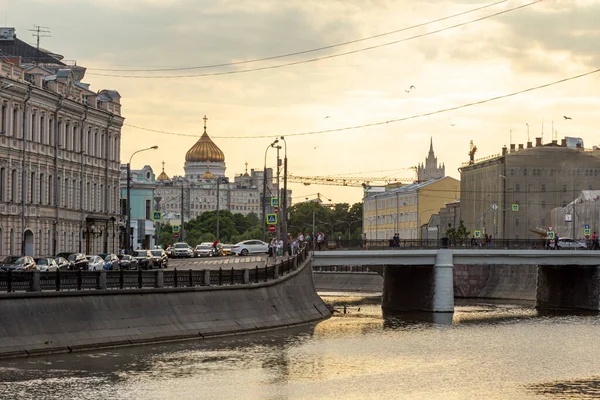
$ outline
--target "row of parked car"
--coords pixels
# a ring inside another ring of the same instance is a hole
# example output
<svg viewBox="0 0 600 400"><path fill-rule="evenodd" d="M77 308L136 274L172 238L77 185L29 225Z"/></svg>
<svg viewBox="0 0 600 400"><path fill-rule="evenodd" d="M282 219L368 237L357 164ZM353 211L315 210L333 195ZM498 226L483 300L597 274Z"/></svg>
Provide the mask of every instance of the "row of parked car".
<svg viewBox="0 0 600 400"><path fill-rule="evenodd" d="M161 249L156 249L152 250L136 250L130 255L126 254L120 255L105 253L101 253L97 255L86 255L82 253L72 253L66 252L60 253L55 257L8 256L0 263L0 271L29 271L34 270L45 271L68 270L131 270L161 268L167 268L168 264L168 258L166 252Z"/></svg>
<svg viewBox="0 0 600 400"><path fill-rule="evenodd" d="M166 251L168 257L177 258L208 257L234 255L241 255L243 256L254 253L268 253L268 244L260 240L247 240L234 244L218 244L216 250L213 246L213 243L209 242L202 243L193 248L184 242L179 242L167 248Z"/></svg>

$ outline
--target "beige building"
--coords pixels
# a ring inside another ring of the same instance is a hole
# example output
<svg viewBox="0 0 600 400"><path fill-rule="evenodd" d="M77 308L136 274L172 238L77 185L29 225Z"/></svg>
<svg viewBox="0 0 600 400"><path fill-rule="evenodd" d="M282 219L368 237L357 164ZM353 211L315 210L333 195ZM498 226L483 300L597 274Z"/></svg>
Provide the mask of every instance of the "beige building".
<svg viewBox="0 0 600 400"><path fill-rule="evenodd" d="M600 151L584 149L582 141L571 138L562 139L560 145L556 140L542 145L542 138L536 138L535 146L530 142L517 146L512 144L510 150L504 147L501 154L465 163L459 170L461 174L460 202L461 216L468 230L472 232L478 230L483 234L488 234L495 238L518 239L532 239L541 237L538 232L544 232L551 224L550 211L556 207L565 207L575 199L582 190L593 190L600 189ZM565 234L559 231L559 235Z"/></svg>
<svg viewBox="0 0 600 400"><path fill-rule="evenodd" d="M388 240L398 233L401 240L421 239L421 227L429 222L432 215L437 214L446 203L454 201L459 198L460 188L460 181L450 177L441 178L394 188L381 187L371 188L365 191L365 196L363 200L363 229L368 240Z"/></svg>
<svg viewBox="0 0 600 400"><path fill-rule="evenodd" d="M116 91L108 90L93 93L84 82L85 67L64 64L60 55L43 52L18 39L13 28L0 28L2 32L0 40L0 68L2 75L0 82L0 216L0 255L23 254L36 256L55 255L59 252L116 252L119 241L119 154L123 119L120 114L120 96Z"/></svg>

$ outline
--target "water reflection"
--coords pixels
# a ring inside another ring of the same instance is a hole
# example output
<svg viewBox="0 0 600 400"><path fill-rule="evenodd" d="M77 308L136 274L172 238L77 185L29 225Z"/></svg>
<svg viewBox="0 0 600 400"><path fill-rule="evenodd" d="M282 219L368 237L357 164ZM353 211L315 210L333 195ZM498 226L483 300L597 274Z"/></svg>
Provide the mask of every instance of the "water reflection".
<svg viewBox="0 0 600 400"><path fill-rule="evenodd" d="M383 329L410 329L416 325L417 328L427 325L452 325L454 313L417 312L419 311L410 312L390 311L383 310L382 314L383 320Z"/></svg>

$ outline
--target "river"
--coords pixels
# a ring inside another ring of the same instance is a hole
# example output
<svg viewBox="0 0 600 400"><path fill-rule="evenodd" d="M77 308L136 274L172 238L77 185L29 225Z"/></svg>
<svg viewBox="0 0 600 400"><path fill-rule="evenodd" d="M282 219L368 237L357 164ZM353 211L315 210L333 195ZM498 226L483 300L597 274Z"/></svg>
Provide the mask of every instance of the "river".
<svg viewBox="0 0 600 400"><path fill-rule="evenodd" d="M170 400L201 399L523 399L590 399L600 397L600 317L596 314L539 314L530 303L491 301L457 301L455 314L417 315L383 315L377 297L324 297L335 309L334 317L318 324L250 335L144 346L0 361L0 399L153 399Z"/></svg>

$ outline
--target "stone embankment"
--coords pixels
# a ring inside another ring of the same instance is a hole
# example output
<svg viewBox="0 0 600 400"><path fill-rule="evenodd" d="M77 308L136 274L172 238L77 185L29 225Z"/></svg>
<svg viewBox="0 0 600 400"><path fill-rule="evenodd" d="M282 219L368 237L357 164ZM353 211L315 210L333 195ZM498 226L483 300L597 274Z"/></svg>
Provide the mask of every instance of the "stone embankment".
<svg viewBox="0 0 600 400"><path fill-rule="evenodd" d="M18 357L167 341L189 339L202 339L222 335L230 335L291 326L320 320L330 317L330 312L316 292L312 277L312 262L309 256L296 268L283 275L276 274L274 279L264 282L222 286L173 287L111 290L112 289L8 293L0 294L0 357Z"/></svg>

